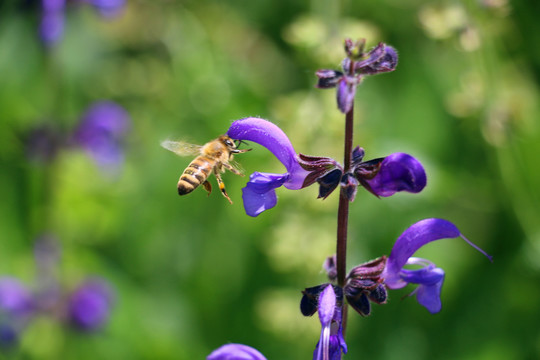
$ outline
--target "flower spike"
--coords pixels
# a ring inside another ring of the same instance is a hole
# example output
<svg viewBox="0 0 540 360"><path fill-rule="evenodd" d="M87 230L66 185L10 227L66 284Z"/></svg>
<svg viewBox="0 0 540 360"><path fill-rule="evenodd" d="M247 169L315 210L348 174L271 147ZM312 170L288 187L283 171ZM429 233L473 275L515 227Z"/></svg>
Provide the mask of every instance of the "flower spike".
<svg viewBox="0 0 540 360"><path fill-rule="evenodd" d="M337 87L337 103L339 110L343 113L348 113L352 108L356 91L356 87L360 84L365 76L388 72L395 70L398 60L397 52L394 48L383 43L380 43L368 52L364 54L365 42L365 38L354 42L350 39L345 39L345 51L347 56L342 62L342 71L327 69L318 70L316 73L318 80L316 87L323 89Z"/></svg>

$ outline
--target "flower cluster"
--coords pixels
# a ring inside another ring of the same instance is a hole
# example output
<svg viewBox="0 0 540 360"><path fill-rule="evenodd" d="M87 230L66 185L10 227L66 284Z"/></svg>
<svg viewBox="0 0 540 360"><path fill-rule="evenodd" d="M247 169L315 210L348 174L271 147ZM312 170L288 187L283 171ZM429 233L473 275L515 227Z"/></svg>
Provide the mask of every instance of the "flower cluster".
<svg viewBox="0 0 540 360"><path fill-rule="evenodd" d="M35 247L36 264L38 272L35 287L31 288L25 285L17 278L8 276L0 277L0 347L8 349L16 345L21 334L28 325L35 319L43 315L52 317L65 325L84 332L94 332L99 330L108 322L111 309L115 301L114 291L109 283L100 277L88 277L81 282L73 289L63 290L58 280L54 274L58 259L58 246L52 238L48 236L40 238Z"/></svg>
<svg viewBox="0 0 540 360"><path fill-rule="evenodd" d="M347 56L342 62L342 71L326 69L320 70L316 72L318 79L317 87L323 89L337 87L337 102L339 110L343 113L347 113L352 109L357 86L360 84L365 76L378 74L395 70L398 59L396 50L392 47L382 43L380 43L367 53L364 52L365 44L364 38L354 43L351 39L346 39L345 44L345 49Z"/></svg>
<svg viewBox="0 0 540 360"><path fill-rule="evenodd" d="M120 105L112 101L103 100L92 103L81 116L74 130L67 134L61 132L51 124L43 124L31 130L24 138L27 155L31 160L46 163L53 161L58 153L69 145L73 147L81 148L90 155L101 170L106 173L115 172L119 169L123 162L124 157L123 142L131 126L131 119L127 111Z"/></svg>
<svg viewBox="0 0 540 360"><path fill-rule="evenodd" d="M406 191L416 193L422 190L426 184L426 177L425 172L420 162L410 155L402 153L395 153L383 158L363 162L364 150L358 146L353 152L353 168L345 174L342 166L336 161L330 158L310 156L296 153L290 141L286 135L278 126L264 119L249 117L233 122L227 133L232 138L239 140L251 141L266 147L284 165L287 171L281 174L254 172L243 190L243 197L244 207L247 214L254 217L275 206L277 202L276 188L283 186L292 190L302 189L317 182L319 186L319 198L326 198L339 185L346 189L350 202L354 199L359 184L375 195L385 197L390 196L399 191Z"/></svg>
<svg viewBox="0 0 540 360"><path fill-rule="evenodd" d="M62 38L64 33L65 19L65 13L66 3L70 0L41 0L42 10L41 21L39 31L40 37L45 46L52 46L58 43ZM73 0L74 3L87 3L93 6L102 17L110 17L118 15L125 5L125 0Z"/></svg>
<svg viewBox="0 0 540 360"><path fill-rule="evenodd" d="M122 147L122 143L123 139L132 124L129 115L125 109L119 105L111 101L99 101L92 104L84 113L73 135L74 142L91 155L100 168L104 170L113 170L122 164L124 157Z"/></svg>

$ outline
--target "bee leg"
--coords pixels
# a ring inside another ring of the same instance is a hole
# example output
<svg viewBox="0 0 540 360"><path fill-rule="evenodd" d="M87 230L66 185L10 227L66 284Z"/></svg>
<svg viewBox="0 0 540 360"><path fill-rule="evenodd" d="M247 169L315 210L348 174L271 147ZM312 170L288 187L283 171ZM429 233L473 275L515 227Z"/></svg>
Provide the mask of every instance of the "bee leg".
<svg viewBox="0 0 540 360"><path fill-rule="evenodd" d="M222 163L223 167L228 170L235 174L235 175L244 176L244 174L240 171L234 167L229 164L225 163Z"/></svg>
<svg viewBox="0 0 540 360"><path fill-rule="evenodd" d="M208 192L208 196L210 195L212 191L212 187L209 181L206 180L204 183L202 183L203 188Z"/></svg>
<svg viewBox="0 0 540 360"><path fill-rule="evenodd" d="M253 150L250 148L248 149L235 149L230 152L237 154L238 153L243 153Z"/></svg>
<svg viewBox="0 0 540 360"><path fill-rule="evenodd" d="M219 187L224 197L232 204L233 204L232 200L231 200L226 191L224 182L223 181L218 171L215 171L214 173L216 177Z"/></svg>

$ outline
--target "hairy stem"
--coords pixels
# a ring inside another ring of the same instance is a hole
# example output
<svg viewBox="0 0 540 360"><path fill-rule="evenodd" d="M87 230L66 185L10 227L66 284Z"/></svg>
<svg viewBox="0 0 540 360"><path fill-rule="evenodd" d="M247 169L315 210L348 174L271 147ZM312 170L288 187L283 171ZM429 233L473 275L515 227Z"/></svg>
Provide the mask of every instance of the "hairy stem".
<svg viewBox="0 0 540 360"><path fill-rule="evenodd" d="M338 212L336 260L338 286L343 288L346 280L346 264L347 242L348 219L349 211L349 201L342 188L340 194ZM352 107L350 111L346 113L345 124L344 155L344 172L350 171L353 139L353 113L354 107ZM345 303L344 305L342 315L343 334L345 335L347 318L347 311Z"/></svg>

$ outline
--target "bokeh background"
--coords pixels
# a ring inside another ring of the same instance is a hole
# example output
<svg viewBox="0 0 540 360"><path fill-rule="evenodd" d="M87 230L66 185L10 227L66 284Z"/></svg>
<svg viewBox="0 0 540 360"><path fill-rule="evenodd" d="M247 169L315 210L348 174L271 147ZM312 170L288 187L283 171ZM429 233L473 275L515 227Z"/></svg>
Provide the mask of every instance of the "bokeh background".
<svg viewBox="0 0 540 360"><path fill-rule="evenodd" d="M26 324L17 343L1 353L8 359L201 359L227 341L256 346L269 359L310 359L321 329L317 318L303 318L299 312L300 290L326 281L321 269L324 259L335 251L337 196L316 201L316 187L295 191L278 189L279 205L256 218L247 217L242 208L241 189L247 180L227 172L224 176L233 206L215 190L208 198L202 188L181 199L176 193L176 180L191 158L180 158L158 146L163 139L180 139L201 144L225 132L233 120L248 116L265 117L282 127L298 152L342 158L343 117L336 109L334 90L315 90L315 70L340 66L343 37L366 38L370 47L382 41L395 47L400 55L397 71L365 79L356 96L355 143L365 148L367 160L396 152L408 152L424 163L429 184L420 195L400 194L381 200L361 190L351 208L348 267L388 253L398 235L411 224L426 217L443 217L455 223L467 237L494 256L493 264L459 239L438 241L418 253L446 270L442 312L433 316L407 295L413 288L391 291L388 305L375 305L371 317L349 316L347 339L350 359L540 359L540 150L539 117L540 39L539 6L536 0L521 0L223 1L128 0L116 14L104 14L96 4L70 1L65 5L63 33L53 42L45 43L38 32L44 11L39 1L3 0L0 7L0 275L14 277L30 289L39 289L39 271L34 254L35 243L44 235L55 238L61 248L55 276L67 292L87 276L104 277L116 291L108 322L98 332L77 332L54 316L43 315ZM88 108L102 100L115 102L128 112L131 126L121 139L121 152L111 166L103 166L72 138ZM281 164L265 149L253 144L254 151L238 157L245 171L284 172Z"/></svg>

